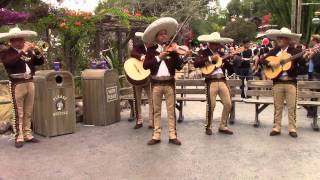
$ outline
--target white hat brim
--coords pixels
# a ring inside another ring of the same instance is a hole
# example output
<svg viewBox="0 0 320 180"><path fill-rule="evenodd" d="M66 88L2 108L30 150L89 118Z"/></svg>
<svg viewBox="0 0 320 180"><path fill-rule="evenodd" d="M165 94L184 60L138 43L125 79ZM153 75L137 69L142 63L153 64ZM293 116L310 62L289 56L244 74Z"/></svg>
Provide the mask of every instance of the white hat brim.
<svg viewBox="0 0 320 180"><path fill-rule="evenodd" d="M266 37L272 40L276 40L279 37L284 37L288 38L292 40L299 40L301 38L302 34L288 33L284 33L280 31L278 32L273 32L265 34L265 38Z"/></svg>
<svg viewBox="0 0 320 180"><path fill-rule="evenodd" d="M230 38L216 38L212 36L208 35L200 35L198 38L199 41L201 42L214 43L225 44L232 43L234 40Z"/></svg>
<svg viewBox="0 0 320 180"><path fill-rule="evenodd" d="M0 41L7 41L14 38L32 38L37 36L37 32L33 31L32 31L24 30L26 31L22 31L14 33L0 33Z"/></svg>
<svg viewBox="0 0 320 180"><path fill-rule="evenodd" d="M166 30L167 32L168 37L172 37L176 32L177 31L178 23L174 18L169 17L165 17L157 20L150 24L144 32L142 38L142 40L146 43L155 43L156 34L160 31L162 30Z"/></svg>

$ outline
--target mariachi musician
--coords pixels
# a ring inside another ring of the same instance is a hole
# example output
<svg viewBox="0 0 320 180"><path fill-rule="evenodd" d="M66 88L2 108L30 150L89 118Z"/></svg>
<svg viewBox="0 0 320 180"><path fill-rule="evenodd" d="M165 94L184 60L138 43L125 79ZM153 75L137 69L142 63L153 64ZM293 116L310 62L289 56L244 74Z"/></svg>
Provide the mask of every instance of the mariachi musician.
<svg viewBox="0 0 320 180"><path fill-rule="evenodd" d="M0 58L8 74L10 80L12 84L12 92L13 102L15 114L15 120L13 123L13 127L15 135L15 148L22 148L25 142L37 143L40 141L32 135L31 124L31 120L33 109L35 88L34 90L33 76L35 72L35 66L42 65L44 62L44 58L42 54L38 48L34 44L25 41L25 38L36 37L37 33L33 31L23 31L17 27L10 29L8 33L0 33L0 41L9 41L10 46L7 50L0 52Z"/></svg>
<svg viewBox="0 0 320 180"><path fill-rule="evenodd" d="M141 102L142 90L144 90L148 98L149 110L149 128L153 129L153 107L151 91L150 81L143 85L133 85L134 101L134 110L135 114L136 124L133 129L138 129L142 127L143 125L143 119L141 111ZM131 57L132 57L139 60L144 61L145 59L146 54L148 45L144 43L139 44L135 43L131 52ZM142 38L143 34L142 32L137 32L136 31L135 36L140 39Z"/></svg>
<svg viewBox="0 0 320 180"><path fill-rule="evenodd" d="M222 65L222 67L218 67L210 74L205 76L206 88L207 104L207 108L206 119L207 121L205 133L208 135L212 135L212 113L216 105L216 96L219 95L221 99L223 105L223 109L220 123L219 132L225 134L232 135L233 131L228 128L228 123L227 123L232 106L231 99L230 91L226 81L225 73L225 69ZM199 51L199 55L195 61L193 65L197 68L201 68L206 66L209 64L216 64L218 60L222 61L221 57L225 54L220 50L225 44L233 42L233 39L221 37L217 31L209 35L202 35L197 39L201 42L208 43L208 47L205 49Z"/></svg>
<svg viewBox="0 0 320 180"><path fill-rule="evenodd" d="M305 64L306 62L303 58L299 58L292 61L292 65L290 69L286 71L281 72L277 77L273 79L273 88L274 110L274 123L272 131L270 132L270 136L275 136L281 134L281 125L282 113L284 109L284 101L286 101L288 109L288 120L289 122L288 127L290 136L295 138L297 137L296 114L297 90L297 70L298 64ZM292 43L299 40L301 36L301 34L292 33L290 29L284 27L279 30L274 30L264 35L270 39L276 40L277 46L266 55L260 62L266 66L275 67L280 65L272 62L267 61L266 59L271 56L281 57L283 54L287 54L291 56L298 54L300 51L292 46Z"/></svg>
<svg viewBox="0 0 320 180"><path fill-rule="evenodd" d="M182 69L183 61L176 52L177 48L171 48L171 45L166 45L170 37L174 35L177 30L178 24L176 20L169 17L165 17L157 20L150 24L145 31L143 37L143 42L150 44L154 44L148 48L143 66L146 69L151 69L151 83L152 95L154 111L154 115L153 122L154 130L152 138L148 143L148 145L153 145L161 142L161 128L160 124L161 118L161 108L162 100L163 96L165 96L167 111L167 116L169 132L169 143L177 145L181 145L180 141L177 137L176 123L175 106L175 71ZM190 51L188 53L190 56Z"/></svg>

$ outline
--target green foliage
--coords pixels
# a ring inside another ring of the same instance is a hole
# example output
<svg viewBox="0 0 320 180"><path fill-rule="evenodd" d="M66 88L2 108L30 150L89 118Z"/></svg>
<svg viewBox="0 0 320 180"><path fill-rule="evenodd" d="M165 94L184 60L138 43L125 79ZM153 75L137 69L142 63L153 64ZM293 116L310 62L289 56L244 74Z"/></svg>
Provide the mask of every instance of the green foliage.
<svg viewBox="0 0 320 180"><path fill-rule="evenodd" d="M227 8L229 12L230 15L233 16L238 16L242 14L242 12L241 5L242 7L240 0L231 0L227 6Z"/></svg>
<svg viewBox="0 0 320 180"><path fill-rule="evenodd" d="M227 21L226 17L217 15L213 15L215 16L209 16L207 20L200 19L194 20L191 23L191 27L197 36L198 35L205 34L209 34L213 32L217 32L221 31L224 26L226 25Z"/></svg>
<svg viewBox="0 0 320 180"><path fill-rule="evenodd" d="M235 16L239 17L240 15L244 17L243 18L261 17L266 14L267 14L268 10L269 9L266 9L264 0L241 0L243 1L237 0L231 0L229 4L227 6L228 11L230 16ZM270 0L266 0L268 1ZM282 1L284 0L280 0Z"/></svg>
<svg viewBox="0 0 320 180"><path fill-rule="evenodd" d="M246 39L250 40L254 40L254 37L255 39L257 33L256 30L256 26L255 24L251 22L245 21L242 19L237 19L237 20L233 22L229 22L226 26L221 33L221 35L225 37L229 37L233 39L237 43L239 43Z"/></svg>
<svg viewBox="0 0 320 180"><path fill-rule="evenodd" d="M122 10L118 8L104 8L106 9L102 9L99 11L97 13L98 16L110 15L117 16L117 17L122 25L126 27L129 27L129 15Z"/></svg>
<svg viewBox="0 0 320 180"><path fill-rule="evenodd" d="M112 8L108 8L108 6L103 4L102 4L97 8L96 12L96 16L98 16L102 17L106 15L116 16L119 20L121 24L122 25L126 27L130 28L130 20L138 20L146 22L151 22L155 20L157 18L155 17L148 17L136 14L134 15L130 14L130 12L126 12L126 10L125 9L117 8L118 7ZM106 7L103 7L104 6Z"/></svg>
<svg viewBox="0 0 320 180"><path fill-rule="evenodd" d="M287 27L290 28L291 22L291 1L275 0L264 0L265 7L272 12L272 24L276 24L280 27L279 28L283 27ZM302 37L302 41L306 43L309 41L310 37L314 32L315 34L316 27L312 23L312 19L314 16L314 12L320 8L320 5L311 5L302 7L301 32L303 36ZM319 2L319 0L304 0L303 3Z"/></svg>
<svg viewBox="0 0 320 180"><path fill-rule="evenodd" d="M275 0L264 0L264 3L267 9L272 12L272 16L271 23L274 24L278 25L280 27L290 27L291 21L291 1Z"/></svg>

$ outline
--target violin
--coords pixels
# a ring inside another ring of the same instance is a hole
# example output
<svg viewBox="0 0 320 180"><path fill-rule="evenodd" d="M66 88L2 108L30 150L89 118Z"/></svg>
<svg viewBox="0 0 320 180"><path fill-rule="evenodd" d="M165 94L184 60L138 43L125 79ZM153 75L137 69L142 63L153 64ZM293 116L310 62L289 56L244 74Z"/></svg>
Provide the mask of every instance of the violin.
<svg viewBox="0 0 320 180"><path fill-rule="evenodd" d="M179 55L185 56L189 54L190 54L191 51L190 50L187 46L183 45L184 46L180 46L176 43L172 43L168 45L165 48L165 52L171 53L172 52L177 53Z"/></svg>

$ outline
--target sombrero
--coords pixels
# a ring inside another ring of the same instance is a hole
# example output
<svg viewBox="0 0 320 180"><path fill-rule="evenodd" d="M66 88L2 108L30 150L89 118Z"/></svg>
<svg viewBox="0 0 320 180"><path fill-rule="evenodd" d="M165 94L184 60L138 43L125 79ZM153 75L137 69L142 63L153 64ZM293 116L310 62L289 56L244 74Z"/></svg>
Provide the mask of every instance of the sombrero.
<svg viewBox="0 0 320 180"><path fill-rule="evenodd" d="M230 38L221 37L220 34L221 33L215 32L209 35L200 35L198 38L199 41L202 42L216 43L223 44L227 44L233 42L234 40Z"/></svg>
<svg viewBox="0 0 320 180"><path fill-rule="evenodd" d="M274 29L270 30L269 30L265 33L265 37L270 38L268 39L274 40L278 38L279 37L284 37L288 38L292 40L299 40L302 35L302 34L291 33L293 32L289 29L285 27L284 27L279 30Z"/></svg>
<svg viewBox="0 0 320 180"><path fill-rule="evenodd" d="M11 29L10 29L8 33L0 33L0 41L7 41L14 38L30 38L38 36L36 35L38 34L34 31L24 30L23 32L19 27L15 27Z"/></svg>
<svg viewBox="0 0 320 180"><path fill-rule="evenodd" d="M169 17L163 17L151 23L144 32L142 38L142 40L146 43L153 43L155 42L155 38L157 33L162 30L166 30L167 32L168 37L170 37L174 35L176 31L178 26L178 22L173 18Z"/></svg>

